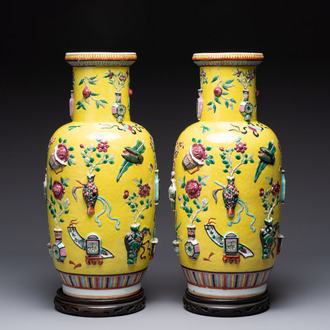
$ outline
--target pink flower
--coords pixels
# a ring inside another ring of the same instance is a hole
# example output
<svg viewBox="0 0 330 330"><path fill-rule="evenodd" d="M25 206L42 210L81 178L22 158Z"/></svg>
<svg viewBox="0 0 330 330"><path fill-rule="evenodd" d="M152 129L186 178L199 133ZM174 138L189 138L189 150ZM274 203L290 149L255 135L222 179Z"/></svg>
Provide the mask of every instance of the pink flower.
<svg viewBox="0 0 330 330"><path fill-rule="evenodd" d="M259 194L260 198L261 197L264 195L264 190L265 189L261 188Z"/></svg>
<svg viewBox="0 0 330 330"><path fill-rule="evenodd" d="M278 181L274 184L272 184L271 193L274 195L279 194L280 190L280 185Z"/></svg>
<svg viewBox="0 0 330 330"><path fill-rule="evenodd" d="M199 160L203 160L206 159L207 155L204 145L199 143L196 143L192 145L192 153L195 158Z"/></svg>
<svg viewBox="0 0 330 330"><path fill-rule="evenodd" d="M61 200L63 197L65 193L65 188L61 182L56 180L53 183L52 188L53 189L51 189L55 198Z"/></svg>
<svg viewBox="0 0 330 330"><path fill-rule="evenodd" d="M242 142L238 142L240 143L237 143L234 149L237 151L235 152L239 152L243 153L245 152L247 148L246 143Z"/></svg>
<svg viewBox="0 0 330 330"><path fill-rule="evenodd" d="M97 146L97 150L100 152L107 152L107 151L109 147L108 142L106 141L102 142L99 142Z"/></svg>
<svg viewBox="0 0 330 330"><path fill-rule="evenodd" d="M196 198L200 196L200 193L202 188L201 183L194 179L191 179L186 183L185 190L189 197L190 198Z"/></svg>
<svg viewBox="0 0 330 330"><path fill-rule="evenodd" d="M66 145L64 144L58 144L57 149L56 156L62 161L66 162L68 160L69 156L69 151Z"/></svg>
<svg viewBox="0 0 330 330"><path fill-rule="evenodd" d="M226 150L222 147L219 147L220 151L222 151L222 152Z"/></svg>
<svg viewBox="0 0 330 330"><path fill-rule="evenodd" d="M149 196L150 192L150 187L148 183L146 184L145 184L141 186L140 185L139 191L138 193L140 197L144 197Z"/></svg>

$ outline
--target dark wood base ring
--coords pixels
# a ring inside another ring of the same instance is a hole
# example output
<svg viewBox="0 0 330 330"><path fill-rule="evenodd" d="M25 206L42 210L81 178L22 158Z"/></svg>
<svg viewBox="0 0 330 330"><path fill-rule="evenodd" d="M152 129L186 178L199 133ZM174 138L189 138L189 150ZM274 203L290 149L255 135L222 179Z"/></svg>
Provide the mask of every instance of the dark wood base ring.
<svg viewBox="0 0 330 330"><path fill-rule="evenodd" d="M270 299L267 291L257 296L247 298L237 299L226 299L208 298L200 296L193 294L187 289L183 298L184 308L190 312L198 314L210 316L225 317L230 317L247 316L261 313L269 309L270 305Z"/></svg>
<svg viewBox="0 0 330 330"><path fill-rule="evenodd" d="M93 317L105 317L125 315L137 312L141 310L145 307L145 297L143 289L134 294L125 297L108 299L89 299L72 297L65 294L61 288L59 288L54 299L55 309L62 313L78 316Z"/></svg>

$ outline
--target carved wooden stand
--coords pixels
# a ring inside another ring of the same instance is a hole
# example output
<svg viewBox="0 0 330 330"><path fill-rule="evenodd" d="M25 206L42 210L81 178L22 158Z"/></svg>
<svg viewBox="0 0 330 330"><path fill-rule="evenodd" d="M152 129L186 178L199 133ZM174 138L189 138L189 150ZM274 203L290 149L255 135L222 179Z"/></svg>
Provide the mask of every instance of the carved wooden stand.
<svg viewBox="0 0 330 330"><path fill-rule="evenodd" d="M62 288L59 288L54 299L55 309L62 313L78 316L95 317L105 317L125 315L137 312L141 310L145 307L145 298L143 289L136 293L127 297L108 299L87 299L71 297L63 293Z"/></svg>
<svg viewBox="0 0 330 330"><path fill-rule="evenodd" d="M195 295L190 292L187 289L183 298L184 308L189 311L193 313L210 316L229 317L245 316L257 314L261 313L265 311L270 308L270 303L269 296L267 291L260 295L253 297L241 299L223 299L207 298Z"/></svg>

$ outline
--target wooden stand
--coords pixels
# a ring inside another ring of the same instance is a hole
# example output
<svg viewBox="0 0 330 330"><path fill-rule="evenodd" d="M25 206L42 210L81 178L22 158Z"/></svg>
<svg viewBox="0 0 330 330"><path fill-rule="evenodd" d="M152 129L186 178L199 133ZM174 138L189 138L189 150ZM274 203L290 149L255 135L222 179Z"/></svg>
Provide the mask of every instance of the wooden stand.
<svg viewBox="0 0 330 330"><path fill-rule="evenodd" d="M55 309L62 313L78 316L95 317L105 317L125 315L137 312L141 310L145 307L145 298L143 289L136 293L126 297L109 299L89 299L72 297L64 294L62 288L59 288L54 299Z"/></svg>
<svg viewBox="0 0 330 330"><path fill-rule="evenodd" d="M187 289L183 298L184 308L190 312L198 314L210 316L227 317L232 317L245 316L257 314L261 313L269 309L270 305L270 301L269 296L267 291L260 295L252 297L240 299L225 299L209 298L198 296L193 294Z"/></svg>

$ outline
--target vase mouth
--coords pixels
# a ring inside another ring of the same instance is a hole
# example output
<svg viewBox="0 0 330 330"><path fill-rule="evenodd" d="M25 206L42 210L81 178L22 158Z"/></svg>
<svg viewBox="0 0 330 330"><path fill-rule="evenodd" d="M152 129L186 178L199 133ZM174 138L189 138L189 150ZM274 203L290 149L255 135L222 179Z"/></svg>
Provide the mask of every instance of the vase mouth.
<svg viewBox="0 0 330 330"><path fill-rule="evenodd" d="M133 64L137 60L137 56L135 52L69 52L65 54L65 60L72 66L103 66L101 67L108 66L129 66Z"/></svg>
<svg viewBox="0 0 330 330"><path fill-rule="evenodd" d="M264 58L263 53L249 52L220 52L218 53L197 53L193 54L192 60L199 66L230 66L234 65L249 66L255 66L261 63Z"/></svg>

